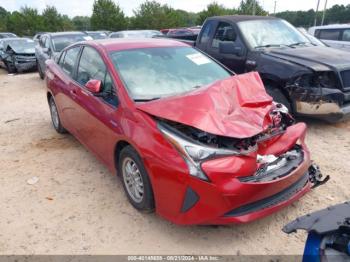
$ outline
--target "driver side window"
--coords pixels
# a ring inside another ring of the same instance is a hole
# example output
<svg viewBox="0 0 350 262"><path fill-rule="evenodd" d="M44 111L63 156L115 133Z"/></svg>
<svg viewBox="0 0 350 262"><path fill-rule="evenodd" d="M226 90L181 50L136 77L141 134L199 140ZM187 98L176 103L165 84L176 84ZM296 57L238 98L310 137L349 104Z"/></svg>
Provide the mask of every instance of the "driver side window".
<svg viewBox="0 0 350 262"><path fill-rule="evenodd" d="M212 41L212 47L215 48L219 48L219 43L221 42L225 42L229 41L230 42L234 42L236 39L236 33L234 28L228 23L224 22L220 22L216 30L214 37Z"/></svg>
<svg viewBox="0 0 350 262"><path fill-rule="evenodd" d="M75 80L84 87L88 81L92 79L99 80L102 82L102 86L101 93L107 94L103 98L104 100L113 105L114 105L113 100L111 96L115 98L112 80L105 64L98 52L94 49L90 47L84 47L81 56L79 64L78 69L77 75Z"/></svg>

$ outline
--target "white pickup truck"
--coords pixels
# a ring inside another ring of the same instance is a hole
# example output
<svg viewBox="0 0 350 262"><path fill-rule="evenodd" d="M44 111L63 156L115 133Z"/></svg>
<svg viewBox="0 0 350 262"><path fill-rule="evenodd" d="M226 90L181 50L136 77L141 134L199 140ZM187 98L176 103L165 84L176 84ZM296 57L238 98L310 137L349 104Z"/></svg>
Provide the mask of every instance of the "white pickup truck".
<svg viewBox="0 0 350 262"><path fill-rule="evenodd" d="M326 43L328 45L335 48L344 49L348 51L350 51L350 24L335 24L333 25L317 26L309 28L309 33L314 36Z"/></svg>

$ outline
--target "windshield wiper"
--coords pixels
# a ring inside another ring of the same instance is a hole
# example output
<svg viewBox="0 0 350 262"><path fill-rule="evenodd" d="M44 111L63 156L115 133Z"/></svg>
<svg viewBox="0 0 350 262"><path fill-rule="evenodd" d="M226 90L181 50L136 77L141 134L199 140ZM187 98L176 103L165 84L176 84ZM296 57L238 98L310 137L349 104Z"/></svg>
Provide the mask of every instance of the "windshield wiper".
<svg viewBox="0 0 350 262"><path fill-rule="evenodd" d="M263 45L257 46L253 49L263 48L276 47L280 47L284 46L285 47L289 47L288 45L280 44L266 44L268 45Z"/></svg>
<svg viewBox="0 0 350 262"><path fill-rule="evenodd" d="M304 45L308 43L306 42L298 42L296 43L294 43L287 46L291 47L298 46L300 45Z"/></svg>

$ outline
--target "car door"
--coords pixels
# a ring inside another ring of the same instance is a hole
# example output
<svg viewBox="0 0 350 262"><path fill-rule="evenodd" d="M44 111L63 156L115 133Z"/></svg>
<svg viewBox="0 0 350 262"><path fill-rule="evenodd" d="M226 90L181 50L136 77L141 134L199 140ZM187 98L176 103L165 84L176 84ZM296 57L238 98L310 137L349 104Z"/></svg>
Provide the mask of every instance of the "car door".
<svg viewBox="0 0 350 262"><path fill-rule="evenodd" d="M246 53L246 49L243 42L240 37L238 33L236 28L230 23L221 21L217 24L215 32L212 38L208 41L208 45L206 51L209 55L215 58L223 64L232 70L237 73L241 73L245 72ZM237 47L241 48L241 54L222 54L219 50L219 46L221 42L230 42L234 43Z"/></svg>
<svg viewBox="0 0 350 262"><path fill-rule="evenodd" d="M98 51L91 47L85 45L81 53L79 63L77 67L77 73L75 77L75 83L77 102L78 106L75 112L75 125L78 135L82 142L104 162L109 166L114 165L114 145L121 133L119 122L118 100L117 99L115 86L105 63ZM88 90L85 86L92 79L101 81L102 89L99 94L94 94Z"/></svg>
<svg viewBox="0 0 350 262"><path fill-rule="evenodd" d="M58 62L58 72L54 72L51 86L54 86L55 100L57 106L59 110L61 120L64 127L71 133L76 136L78 136L76 129L76 118L75 118L77 107L77 98L75 82L73 78L76 72L77 61L79 56L81 46L75 46L68 49L62 53L60 58Z"/></svg>

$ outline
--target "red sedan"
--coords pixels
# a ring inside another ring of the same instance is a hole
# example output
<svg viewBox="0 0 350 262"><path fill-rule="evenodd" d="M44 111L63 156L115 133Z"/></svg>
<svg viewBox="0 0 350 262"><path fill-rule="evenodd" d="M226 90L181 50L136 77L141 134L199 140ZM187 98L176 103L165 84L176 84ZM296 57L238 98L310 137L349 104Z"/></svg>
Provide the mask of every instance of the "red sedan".
<svg viewBox="0 0 350 262"><path fill-rule="evenodd" d="M291 203L309 191L318 173L311 165L309 152L304 142L306 127L304 123L295 124L283 105L274 103L267 93L257 72L237 76L209 57L180 42L162 39L134 40L119 40L111 39L78 43L66 48L61 54L57 62L48 59L46 75L47 96L54 128L60 133L69 132L97 156L114 173L119 175L130 203L138 210L154 210L166 219L179 224L220 224L248 222L268 215Z"/></svg>

